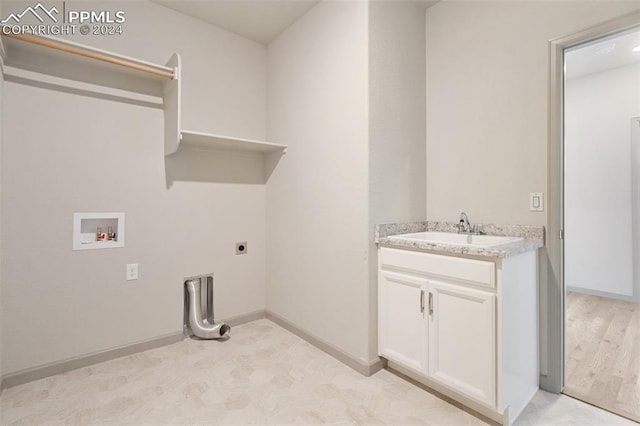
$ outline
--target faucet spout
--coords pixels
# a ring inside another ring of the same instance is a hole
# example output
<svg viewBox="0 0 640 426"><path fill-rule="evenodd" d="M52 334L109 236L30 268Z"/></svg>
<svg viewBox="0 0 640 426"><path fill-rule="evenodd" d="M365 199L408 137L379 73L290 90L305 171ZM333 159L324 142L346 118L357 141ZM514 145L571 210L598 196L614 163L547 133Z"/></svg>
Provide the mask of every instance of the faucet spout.
<svg viewBox="0 0 640 426"><path fill-rule="evenodd" d="M470 233L472 228L467 215L465 212L461 212L458 227L458 232L461 233Z"/></svg>

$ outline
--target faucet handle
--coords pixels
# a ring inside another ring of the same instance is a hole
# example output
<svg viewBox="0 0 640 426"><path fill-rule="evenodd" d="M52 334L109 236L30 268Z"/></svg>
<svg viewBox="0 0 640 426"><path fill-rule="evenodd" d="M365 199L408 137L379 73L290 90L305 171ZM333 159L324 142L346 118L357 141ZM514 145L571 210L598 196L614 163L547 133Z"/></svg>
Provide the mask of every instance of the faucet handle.
<svg viewBox="0 0 640 426"><path fill-rule="evenodd" d="M474 235L483 235L486 233L481 230L481 226L480 224L476 224L472 226L472 230L471 230Z"/></svg>

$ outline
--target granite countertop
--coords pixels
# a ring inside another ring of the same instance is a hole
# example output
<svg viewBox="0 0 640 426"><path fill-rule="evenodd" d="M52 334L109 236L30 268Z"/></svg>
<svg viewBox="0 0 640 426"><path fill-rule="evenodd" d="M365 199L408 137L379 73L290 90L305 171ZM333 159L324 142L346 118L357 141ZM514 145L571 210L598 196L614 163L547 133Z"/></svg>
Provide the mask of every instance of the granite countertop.
<svg viewBox="0 0 640 426"><path fill-rule="evenodd" d="M482 232L487 235L521 237L522 240L493 247L476 247L439 243L431 243L424 241L413 241L393 239L388 238L391 236L411 233L426 232L443 232L458 233L457 223L451 222L445 222L423 221L425 222L397 223L376 225L375 232L375 242L381 246L404 249L415 249L496 258L504 258L539 249L544 246L544 227L540 226L481 224Z"/></svg>

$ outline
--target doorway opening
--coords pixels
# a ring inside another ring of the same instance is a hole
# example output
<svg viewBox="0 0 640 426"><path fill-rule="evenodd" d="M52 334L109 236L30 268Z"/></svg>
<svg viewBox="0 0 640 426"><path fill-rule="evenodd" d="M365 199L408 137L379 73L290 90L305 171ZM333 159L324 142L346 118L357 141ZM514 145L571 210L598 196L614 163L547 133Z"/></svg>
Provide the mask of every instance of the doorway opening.
<svg viewBox="0 0 640 426"><path fill-rule="evenodd" d="M564 393L589 403L640 422L640 26L567 47L563 51L562 169L563 277L565 292L565 348Z"/></svg>

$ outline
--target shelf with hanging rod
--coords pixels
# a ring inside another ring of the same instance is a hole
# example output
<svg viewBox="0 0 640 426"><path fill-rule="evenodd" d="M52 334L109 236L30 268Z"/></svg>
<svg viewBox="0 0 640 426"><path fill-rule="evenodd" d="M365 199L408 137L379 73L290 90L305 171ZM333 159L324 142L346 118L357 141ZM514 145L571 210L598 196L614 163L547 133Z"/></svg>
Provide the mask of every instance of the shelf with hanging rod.
<svg viewBox="0 0 640 426"><path fill-rule="evenodd" d="M0 48L5 50L3 61L6 65L3 69L4 76L18 80L39 80L40 84L54 81L68 81L86 78L93 75L98 75L98 79L112 72L124 72L135 80L127 81L128 85L125 89L131 92L139 91L147 95L159 94L162 98L164 117L164 137L165 155L175 154L181 145L199 149L209 149L217 151L241 151L273 156L286 153L287 146L268 142L182 129L181 124L181 60L179 54L174 53L166 64L162 65L104 50L60 38L28 34L14 34L1 28L2 38L8 40ZM79 72L74 65L54 72L50 70L56 60L66 61L75 57L82 65L96 67L96 63L103 63L107 67L106 74ZM159 84L156 88L144 88L144 79L150 79ZM22 52L14 62L11 57L13 51ZM39 62L32 60L34 56L47 58ZM56 77L42 77L48 73ZM84 81L93 84L97 81ZM121 78L117 83L124 83ZM139 94L136 99L140 102Z"/></svg>
<svg viewBox="0 0 640 426"><path fill-rule="evenodd" d="M2 27L2 36L8 38L33 44L66 53L80 56L116 65L170 79L174 78L174 70L169 67L138 59L115 53L63 39L54 37L19 33L17 34L3 30L8 27Z"/></svg>

